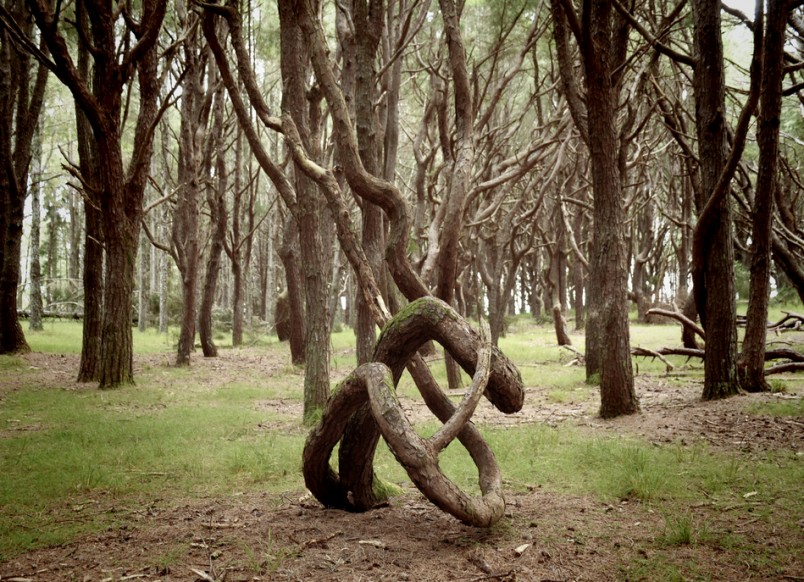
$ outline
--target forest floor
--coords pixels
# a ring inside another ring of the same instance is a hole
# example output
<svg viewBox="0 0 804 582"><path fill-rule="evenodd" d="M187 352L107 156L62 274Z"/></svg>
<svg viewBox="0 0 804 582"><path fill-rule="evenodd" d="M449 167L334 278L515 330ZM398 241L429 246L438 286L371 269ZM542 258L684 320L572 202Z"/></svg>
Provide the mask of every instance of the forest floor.
<svg viewBox="0 0 804 582"><path fill-rule="evenodd" d="M517 580L537 581L604 580L804 580L804 519L786 525L757 491L748 491L731 506L705 498L687 508L689 535L673 542L667 539L668 518L659 505L628 498L608 501L506 480L506 518L490 530L467 527L433 506L410 484L385 507L361 515L324 509L302 489L281 494L251 493L225 497L148 499L121 507L119 501L98 493L94 511L116 513L115 525L58 546L32 550L0 563L0 580L60 581L175 580L187 581L306 580L368 581ZM748 406L802 398L801 382L792 383L784 393L740 396L718 402L701 402L699 380L680 381L659 375L641 376L636 380L642 413L608 421L596 417L597 398L557 403L538 387L528 387L524 411L507 417L481 405L474 418L481 425L518 425L536 423L565 427L594 435L629 435L656 445L702 446L746 458L765 459L782 452L804 462L804 418L748 413ZM225 353L218 361L195 358L193 367L214 367L217 381L272 373L284 364L261 357L246 358ZM25 356L43 389L72 386L77 357L37 353ZM297 418L302 414L299 400L265 399L254 406ZM427 411L417 400L402 398L413 420L426 418ZM137 356L137 367L165 365L169 355ZM300 430L277 421L262 430ZM6 395L16 387L10 378L1 385Z"/></svg>

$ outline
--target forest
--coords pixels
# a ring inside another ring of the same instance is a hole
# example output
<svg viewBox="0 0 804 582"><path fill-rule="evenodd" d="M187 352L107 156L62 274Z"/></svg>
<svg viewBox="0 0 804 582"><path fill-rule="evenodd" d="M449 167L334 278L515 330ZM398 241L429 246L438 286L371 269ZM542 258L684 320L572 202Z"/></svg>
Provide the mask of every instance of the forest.
<svg viewBox="0 0 804 582"><path fill-rule="evenodd" d="M96 403L131 398L123 408L186 382L216 391L224 381L289 385L292 412L273 430L291 430L298 482L325 508L357 513L386 508L398 485L373 471L392 457L420 493L471 531L498 530L510 518L510 495L536 486L527 474L512 486L504 461L519 436L507 443L500 427L546 421L540 407L564 417L580 398L588 423L615 422L631 436L659 438L654 416L676 410L655 394L663 389L702 418L711 412L743 418L739 395L757 395L753 406L791 405L793 411L761 418L780 430L776 448L758 428L759 455L780 455L778 483L801 473L801 372L804 368L804 4L801 0L438 0L277 0L125 0L0 0L0 369L0 402L9 406L0 433L14 447L23 398L38 385L78 390ZM474 485L441 469L454 438L462 444ZM521 569L500 570L475 553L468 558L480 579L532 579ZM804 567L790 544L773 574L802 580ZM4 541L0 534L0 562L54 542ZM323 549L340 533L319 534L296 550ZM572 396L549 396L570 367ZM441 421L431 428L422 411L409 420L413 399ZM802 505L786 498L779 505L801 524ZM655 499L637 488L615 498ZM21 514L1 514L12 533ZM211 561L196 578L216 580ZM160 474L146 463L127 470ZM645 580L663 569L652 563ZM611 563L591 569L609 575Z"/></svg>

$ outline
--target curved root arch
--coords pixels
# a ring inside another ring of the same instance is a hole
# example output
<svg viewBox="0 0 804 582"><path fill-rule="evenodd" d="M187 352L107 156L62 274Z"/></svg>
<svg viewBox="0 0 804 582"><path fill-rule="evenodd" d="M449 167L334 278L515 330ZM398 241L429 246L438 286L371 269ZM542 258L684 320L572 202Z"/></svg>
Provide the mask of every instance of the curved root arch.
<svg viewBox="0 0 804 582"><path fill-rule="evenodd" d="M377 442L380 433L419 489L436 505L467 524L487 527L499 520L504 511L500 472L492 451L470 420L481 395L485 395L501 412L512 413L521 409L524 398L522 380L516 367L498 349L493 348L474 331L463 318L442 301L428 297L412 302L388 323L379 338L372 363L362 365L341 383L326 405L321 422L310 432L303 455L303 468L306 485L324 506L356 511L368 510L379 502L372 467ZM458 409L434 383L422 390L425 403L445 425L426 441L415 432L400 407L394 389L406 365L424 366L416 351L429 340L437 340L474 379ZM456 436L467 449L478 468L481 497L468 496L441 473L438 466L438 455ZM339 442L339 474L332 469L329 462L333 449Z"/></svg>

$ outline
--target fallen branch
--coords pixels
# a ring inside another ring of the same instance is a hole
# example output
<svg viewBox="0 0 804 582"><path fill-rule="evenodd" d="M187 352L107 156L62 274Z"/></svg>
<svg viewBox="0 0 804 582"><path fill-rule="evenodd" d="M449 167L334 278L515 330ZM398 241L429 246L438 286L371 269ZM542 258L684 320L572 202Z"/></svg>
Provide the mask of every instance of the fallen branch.
<svg viewBox="0 0 804 582"><path fill-rule="evenodd" d="M585 355L570 345L561 345L560 347L566 349L576 355L576 359L572 361L567 365L572 365L576 363L579 364L583 364L585 361Z"/></svg>
<svg viewBox="0 0 804 582"><path fill-rule="evenodd" d="M804 371L804 362L785 362L787 363L777 364L764 370L764 375L766 376L774 374L790 372Z"/></svg>
<svg viewBox="0 0 804 582"><path fill-rule="evenodd" d="M677 320L686 328L691 330L700 337L705 340L705 332L699 325L684 315L682 313L659 308L652 308L647 311L647 315L657 315L666 317Z"/></svg>
<svg viewBox="0 0 804 582"><path fill-rule="evenodd" d="M804 324L804 315L793 312L786 312L785 310L783 318L776 322L768 322L767 327L768 331L772 331L777 334L786 331L795 331L801 329ZM738 326L746 326L746 316L738 315L737 318L737 322Z"/></svg>
<svg viewBox="0 0 804 582"><path fill-rule="evenodd" d="M668 373L674 369L674 366L666 359L662 353L644 348L638 347L630 349L633 356L644 357L650 357L654 359L658 359L662 361L666 366L666 370Z"/></svg>

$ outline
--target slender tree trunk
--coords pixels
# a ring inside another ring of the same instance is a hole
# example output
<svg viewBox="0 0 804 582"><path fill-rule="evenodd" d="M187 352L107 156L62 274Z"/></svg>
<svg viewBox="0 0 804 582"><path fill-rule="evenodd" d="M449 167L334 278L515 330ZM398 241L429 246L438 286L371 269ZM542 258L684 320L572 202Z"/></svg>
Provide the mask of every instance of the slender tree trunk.
<svg viewBox="0 0 804 582"><path fill-rule="evenodd" d="M381 35L384 12L382 0L355 0L353 14L356 33L355 119L360 157L366 171L375 177L382 174L378 159L379 145L377 137L377 123L375 108L376 83L374 65ZM362 210L362 244L376 281L382 286L385 241L382 209L371 203L365 201ZM357 363L361 364L370 361L374 350L376 338L376 326L362 293L358 292L356 297L357 311Z"/></svg>
<svg viewBox="0 0 804 582"><path fill-rule="evenodd" d="M585 320L584 299L585 276L583 264L574 256L572 263L571 272L572 270L572 278L574 289L573 306L575 313L575 322L574 326L575 330L580 330L584 329ZM574 229L577 236L581 235L584 225L584 220L583 213L579 211L576 215Z"/></svg>
<svg viewBox="0 0 804 582"><path fill-rule="evenodd" d="M104 289L103 283L104 261L103 229L101 212L98 203L100 196L98 188L97 148L86 118L79 108L76 108L77 136L81 174L86 186L84 194L86 198L84 217L84 266L82 278L84 298L84 312L81 356L77 382L97 382L100 378L100 361L101 356Z"/></svg>
<svg viewBox="0 0 804 582"><path fill-rule="evenodd" d="M42 180L44 176L42 169L42 161L41 124L35 137L32 161L34 169L31 204L31 227L30 240L31 255L30 266L30 310L29 329L33 331L39 331L43 330L42 318L43 304L41 288L42 278L40 260L41 202Z"/></svg>
<svg viewBox="0 0 804 582"><path fill-rule="evenodd" d="M288 218L285 223L283 244L279 252L279 256L284 268L287 290L287 297L290 314L290 322L289 339L292 364L297 365L305 364L306 342L306 322L304 306L304 299L305 293L299 263L299 240L298 227L294 219Z"/></svg>
<svg viewBox="0 0 804 582"><path fill-rule="evenodd" d="M771 244L774 192L777 182L778 149L782 91L784 39L789 9L787 0L769 0L768 5L768 16L763 51L763 62L757 140L759 151L759 168L755 192L751 238L752 244L751 272L746 330L738 366L741 386L749 392L768 391L770 387L765 379L764 369L770 278Z"/></svg>
<svg viewBox="0 0 804 582"><path fill-rule="evenodd" d="M101 198L99 177L97 145L92 134L92 129L83 111L76 105L77 144L80 170L84 186L85 209L84 214L84 267L82 277L84 300L84 312L81 356L77 382L97 382L100 378L100 363L102 339L103 303L103 273L104 255L102 219L99 202ZM81 43L78 56L79 73L84 81L89 83L89 53L86 47ZM82 26L88 27L87 15L82 2L77 3L78 19Z"/></svg>
<svg viewBox="0 0 804 582"><path fill-rule="evenodd" d="M150 292L149 283L149 245L147 237L141 233L140 240L138 271L138 305L137 309L138 313L137 323L139 332L144 333L147 329L149 321L149 296Z"/></svg>
<svg viewBox="0 0 804 582"><path fill-rule="evenodd" d="M208 186L206 190L207 202L210 212L210 223L211 237L207 259L204 283L199 311L199 335L204 357L217 357L218 351L213 339L212 313L221 266L221 257L224 250L224 243L227 227L226 205L225 198L228 176L225 156L226 152L224 141L224 92L221 86L214 96L213 107L212 138L214 142L209 155L214 156L216 181L215 187Z"/></svg>
<svg viewBox="0 0 804 582"><path fill-rule="evenodd" d="M164 252L160 252L158 261L159 267L159 334L167 334L169 327L169 309L168 304L170 280L170 273L168 255ZM163 224L159 225L160 230L166 230Z"/></svg>
<svg viewBox="0 0 804 582"><path fill-rule="evenodd" d="M326 402L329 392L330 339L330 317L328 312L329 274L327 264L328 248L324 246L322 217L324 213L324 207L316 185L296 166L297 219L300 237L301 270L304 278L306 331L305 348L304 421L313 421ZM309 75L309 58L297 19L295 7L283 2L279 5L281 48L281 64L283 84L283 111L289 113L297 128L306 149L314 160L320 150L316 142L315 120L311 119L312 114L316 114L317 103L311 102L308 109L307 99L301 99L307 92L306 82Z"/></svg>

